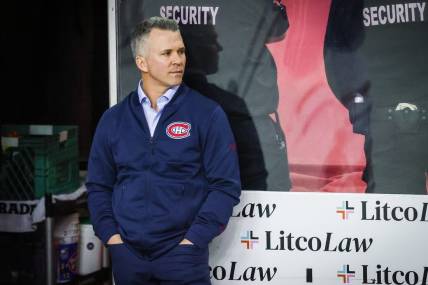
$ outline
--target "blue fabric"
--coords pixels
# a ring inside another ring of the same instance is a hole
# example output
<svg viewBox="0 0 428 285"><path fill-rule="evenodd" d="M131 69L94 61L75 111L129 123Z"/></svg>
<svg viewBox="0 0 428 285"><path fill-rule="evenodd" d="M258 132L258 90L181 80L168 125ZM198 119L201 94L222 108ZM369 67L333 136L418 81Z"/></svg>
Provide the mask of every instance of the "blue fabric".
<svg viewBox="0 0 428 285"><path fill-rule="evenodd" d="M208 248L201 248L190 245L178 245L161 257L154 260L150 260L134 252L128 245L122 244L110 246L109 247L112 258L112 269L115 282L116 285L211 285L209 274L210 274L208 262Z"/></svg>
<svg viewBox="0 0 428 285"><path fill-rule="evenodd" d="M205 248L212 239L223 231L232 213L233 206L239 202L240 184L235 142L225 114L219 105L182 84L174 97L165 107L153 136L151 136L137 92L133 92L120 103L106 111L101 118L96 130L89 159L87 184L89 210L96 234L105 244L113 234L119 233L128 244L150 259L158 257L177 245L183 238L187 238L200 248ZM166 128L176 122L190 124L189 136L179 139L169 136Z"/></svg>

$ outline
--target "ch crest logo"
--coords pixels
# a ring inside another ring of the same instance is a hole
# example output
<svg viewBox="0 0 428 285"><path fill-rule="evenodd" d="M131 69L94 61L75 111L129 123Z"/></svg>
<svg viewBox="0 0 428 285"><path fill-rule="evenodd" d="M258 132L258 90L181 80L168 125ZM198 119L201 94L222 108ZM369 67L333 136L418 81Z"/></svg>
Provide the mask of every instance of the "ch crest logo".
<svg viewBox="0 0 428 285"><path fill-rule="evenodd" d="M348 220L349 218L349 214L354 213L354 207L352 207L350 206L348 201L343 201L341 206L336 208L336 213L338 213L341 217L342 220Z"/></svg>
<svg viewBox="0 0 428 285"><path fill-rule="evenodd" d="M253 249L254 244L258 243L259 239L259 237L254 236L253 231L246 231L246 233L242 236L241 237L241 243L245 245L246 249Z"/></svg>
<svg viewBox="0 0 428 285"><path fill-rule="evenodd" d="M343 265L342 269L337 271L337 277L341 279L343 284L349 284L351 280L350 278L356 277L355 276L355 271L351 271L349 265Z"/></svg>
<svg viewBox="0 0 428 285"><path fill-rule="evenodd" d="M170 138L175 139L182 139L190 136L191 124L186 122L173 122L168 125L166 129L166 133Z"/></svg>

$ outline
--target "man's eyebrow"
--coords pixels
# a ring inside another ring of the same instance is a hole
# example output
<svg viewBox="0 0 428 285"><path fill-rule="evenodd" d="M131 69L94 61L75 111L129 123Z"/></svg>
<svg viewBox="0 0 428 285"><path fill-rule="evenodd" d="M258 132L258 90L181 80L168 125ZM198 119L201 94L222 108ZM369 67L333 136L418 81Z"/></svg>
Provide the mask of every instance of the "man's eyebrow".
<svg viewBox="0 0 428 285"><path fill-rule="evenodd" d="M163 49L165 50L161 50L161 52L170 52L174 50L175 49ZM185 50L185 47L181 47L176 49L179 51L181 51Z"/></svg>

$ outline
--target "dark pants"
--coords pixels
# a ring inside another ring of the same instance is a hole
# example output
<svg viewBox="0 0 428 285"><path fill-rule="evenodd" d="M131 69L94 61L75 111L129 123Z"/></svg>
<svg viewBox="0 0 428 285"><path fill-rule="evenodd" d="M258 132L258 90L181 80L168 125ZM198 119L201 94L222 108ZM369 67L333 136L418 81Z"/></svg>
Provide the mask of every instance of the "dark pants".
<svg viewBox="0 0 428 285"><path fill-rule="evenodd" d="M109 246L112 262L114 280L116 285L210 285L208 258L208 248L199 248L193 245L178 245L170 251L157 259L151 260L139 254L124 244Z"/></svg>

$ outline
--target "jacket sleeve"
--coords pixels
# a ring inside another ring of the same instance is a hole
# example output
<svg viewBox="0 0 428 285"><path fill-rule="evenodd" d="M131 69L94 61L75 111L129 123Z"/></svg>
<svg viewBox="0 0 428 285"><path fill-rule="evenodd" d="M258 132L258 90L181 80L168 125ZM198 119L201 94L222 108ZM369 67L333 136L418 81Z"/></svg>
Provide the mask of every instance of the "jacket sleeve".
<svg viewBox="0 0 428 285"><path fill-rule="evenodd" d="M86 184L88 195L88 205L90 216L96 235L106 244L111 236L118 233L117 228L117 224L114 218L112 206L112 193L116 178L116 170L110 146L108 133L112 126L107 118L108 110L99 121L92 143L88 164L88 174Z"/></svg>
<svg viewBox="0 0 428 285"><path fill-rule="evenodd" d="M206 247L210 241L224 230L232 213L233 207L238 203L241 190L239 168L236 146L233 135L226 116L222 109L218 106L215 110L209 124L202 147L203 166L208 183L208 195L191 226L186 234L185 238L191 241L198 247Z"/></svg>

